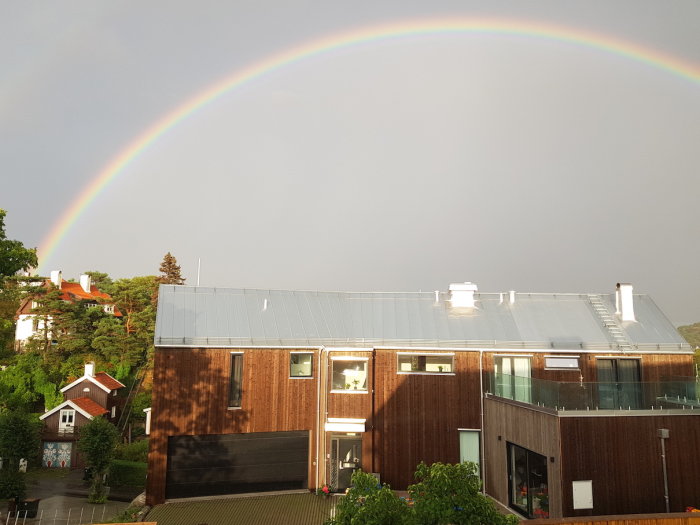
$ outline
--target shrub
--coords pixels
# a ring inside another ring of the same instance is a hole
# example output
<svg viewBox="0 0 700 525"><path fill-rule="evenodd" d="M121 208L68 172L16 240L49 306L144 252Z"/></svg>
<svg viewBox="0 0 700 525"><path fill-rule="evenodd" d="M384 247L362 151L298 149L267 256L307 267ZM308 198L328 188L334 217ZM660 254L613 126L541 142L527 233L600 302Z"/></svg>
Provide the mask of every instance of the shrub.
<svg viewBox="0 0 700 525"><path fill-rule="evenodd" d="M406 525L413 523L410 509L405 501L397 497L388 485L378 483L377 479L370 474L358 470L352 474L352 487L340 500L336 506L335 516L326 521L326 525L360 525L364 524L391 525Z"/></svg>
<svg viewBox="0 0 700 525"><path fill-rule="evenodd" d="M23 473L11 468L5 468L0 471L0 500L5 500L18 498L20 500L24 498L26 491L26 485Z"/></svg>
<svg viewBox="0 0 700 525"><path fill-rule="evenodd" d="M419 483L408 487L409 494L414 503L413 510L418 523L462 525L478 523L482 525L516 525L519 520L513 515L506 516L499 513L491 500L479 492L481 484L476 465L470 462L458 464L435 463L429 466L424 463L418 465L415 476Z"/></svg>
<svg viewBox="0 0 700 525"><path fill-rule="evenodd" d="M114 460L110 466L108 475L109 485L113 487L122 486L128 486L141 488L145 486L147 466L145 462L136 462L120 460Z"/></svg>
<svg viewBox="0 0 700 525"><path fill-rule="evenodd" d="M148 439L137 441L135 441L129 444L121 444L117 446L115 453L115 459L137 462L147 462L148 450Z"/></svg>

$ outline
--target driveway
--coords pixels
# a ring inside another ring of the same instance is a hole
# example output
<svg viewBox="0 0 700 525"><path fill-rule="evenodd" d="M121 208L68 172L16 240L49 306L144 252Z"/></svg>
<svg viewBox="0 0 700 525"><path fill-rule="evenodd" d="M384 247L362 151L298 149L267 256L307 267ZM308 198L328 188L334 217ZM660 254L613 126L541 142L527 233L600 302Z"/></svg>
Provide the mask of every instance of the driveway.
<svg viewBox="0 0 700 525"><path fill-rule="evenodd" d="M127 508L130 503L119 501L109 501L103 505L91 504L87 502L87 492L83 485L82 478L83 470L46 469L29 471L27 481L27 498L40 498L39 509L36 519L32 520L26 519L27 523L47 525L74 525L90 523L99 523L112 518ZM7 507L3 504L0 508L0 523L5 524L7 517ZM24 520L20 517L17 523L21 524ZM13 517L9 523L13 525L15 521Z"/></svg>
<svg viewBox="0 0 700 525"><path fill-rule="evenodd" d="M144 520L165 525L320 525L330 516L336 497L317 496L310 493L287 493L272 495L222 498L218 499L179 501L155 506L146 516Z"/></svg>

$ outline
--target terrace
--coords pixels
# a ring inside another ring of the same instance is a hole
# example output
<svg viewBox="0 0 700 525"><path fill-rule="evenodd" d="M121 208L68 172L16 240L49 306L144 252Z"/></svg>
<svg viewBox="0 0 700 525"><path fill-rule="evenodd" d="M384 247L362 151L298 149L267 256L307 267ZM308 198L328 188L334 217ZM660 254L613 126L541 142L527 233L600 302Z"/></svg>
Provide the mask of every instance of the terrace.
<svg viewBox="0 0 700 525"><path fill-rule="evenodd" d="M559 382L505 374L491 373L488 378L487 394L560 412L571 411L590 411L695 410L700 414L700 382L695 377L679 377L657 382Z"/></svg>

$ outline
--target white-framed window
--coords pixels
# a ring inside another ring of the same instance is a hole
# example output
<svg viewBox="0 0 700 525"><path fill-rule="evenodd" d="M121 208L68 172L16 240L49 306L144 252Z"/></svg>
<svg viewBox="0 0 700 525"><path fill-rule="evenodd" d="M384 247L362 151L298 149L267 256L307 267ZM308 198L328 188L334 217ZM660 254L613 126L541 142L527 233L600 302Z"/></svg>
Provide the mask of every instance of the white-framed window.
<svg viewBox="0 0 700 525"><path fill-rule="evenodd" d="M544 356L545 364L545 370L579 370L579 356Z"/></svg>
<svg viewBox="0 0 700 525"><path fill-rule="evenodd" d="M432 354L410 353L397 353L397 373L402 374L454 374L454 354Z"/></svg>
<svg viewBox="0 0 700 525"><path fill-rule="evenodd" d="M367 380L368 358L364 357L342 356L331 356L332 370L332 392L342 392L367 393Z"/></svg>
<svg viewBox="0 0 700 525"><path fill-rule="evenodd" d="M75 410L71 409L62 409L59 413L59 432L64 433L72 433L74 429L75 419Z"/></svg>
<svg viewBox="0 0 700 525"><path fill-rule="evenodd" d="M116 414L116 405L111 407L111 417L112 419L115 418Z"/></svg>
<svg viewBox="0 0 700 525"><path fill-rule="evenodd" d="M313 378L313 352L290 352L290 378Z"/></svg>

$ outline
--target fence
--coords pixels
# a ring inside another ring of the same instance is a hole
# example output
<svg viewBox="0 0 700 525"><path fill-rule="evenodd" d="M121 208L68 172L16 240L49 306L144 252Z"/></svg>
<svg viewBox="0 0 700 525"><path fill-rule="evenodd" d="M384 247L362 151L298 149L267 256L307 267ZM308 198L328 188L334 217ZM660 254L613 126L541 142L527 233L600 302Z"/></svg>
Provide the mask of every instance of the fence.
<svg viewBox="0 0 700 525"><path fill-rule="evenodd" d="M64 509L60 511L57 509L53 512L44 512L42 509L37 512L24 510L9 512L4 516L0 512L0 525L80 525L102 523L104 522L107 507L102 505L100 509L96 506Z"/></svg>

